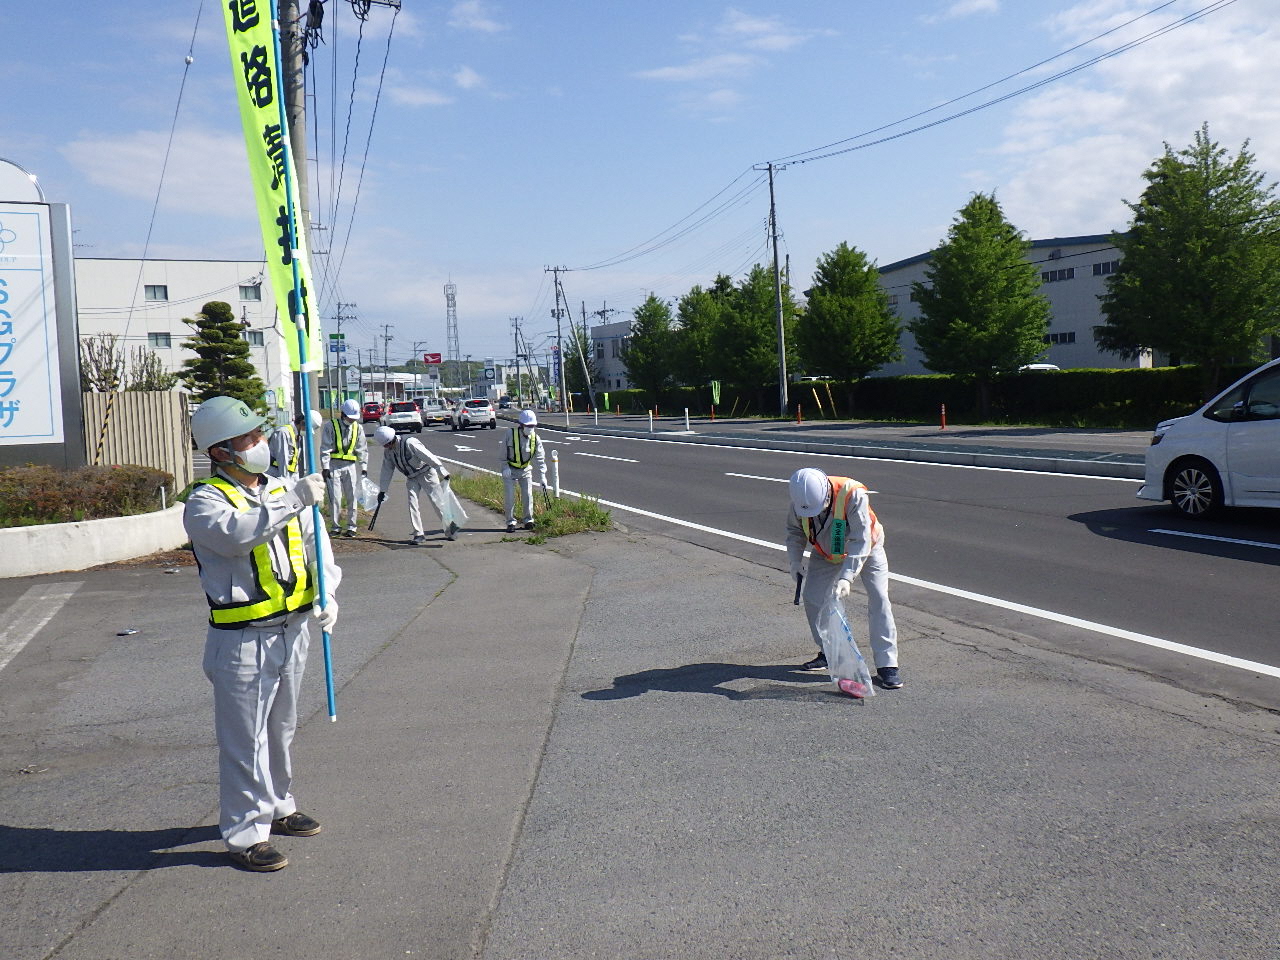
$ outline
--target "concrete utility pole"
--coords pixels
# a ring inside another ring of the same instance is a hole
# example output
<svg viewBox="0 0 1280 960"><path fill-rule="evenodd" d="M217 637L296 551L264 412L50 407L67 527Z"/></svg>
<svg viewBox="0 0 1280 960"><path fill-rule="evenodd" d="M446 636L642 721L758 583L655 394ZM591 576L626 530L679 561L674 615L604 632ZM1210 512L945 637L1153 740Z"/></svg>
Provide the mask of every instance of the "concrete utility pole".
<svg viewBox="0 0 1280 960"><path fill-rule="evenodd" d="M778 356L780 417L787 417L789 407L785 347L785 334L778 246L778 235L774 186L774 171L786 167L775 167L774 163L769 163L763 168L768 170L770 198L769 222L773 254L773 267L775 291L776 320ZM756 166L752 169L760 170L761 166Z"/></svg>
<svg viewBox="0 0 1280 960"><path fill-rule="evenodd" d="M565 266L544 268L544 272L552 272L554 276L554 284L556 300L556 305L551 315L556 319L556 353L559 369L559 384L561 405L566 417L566 426L568 422L569 407L565 376L565 366L562 342L561 319L565 316L566 310L561 308L562 291L559 278L560 272L568 270Z"/></svg>
<svg viewBox="0 0 1280 960"><path fill-rule="evenodd" d="M383 387L383 403L388 402L390 390L389 385L388 362L388 346L390 341L395 338L388 332L395 327L389 324L383 324L382 328L384 332L381 336L383 343L384 360L383 369L384 374Z"/></svg>

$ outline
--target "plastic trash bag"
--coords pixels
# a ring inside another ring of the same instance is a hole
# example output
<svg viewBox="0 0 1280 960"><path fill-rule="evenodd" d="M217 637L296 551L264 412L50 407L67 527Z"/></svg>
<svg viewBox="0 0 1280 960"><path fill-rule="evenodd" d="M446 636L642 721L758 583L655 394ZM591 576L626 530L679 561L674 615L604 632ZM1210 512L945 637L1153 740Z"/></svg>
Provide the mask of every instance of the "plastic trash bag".
<svg viewBox="0 0 1280 960"><path fill-rule="evenodd" d="M451 489L450 478L428 485L428 495L441 517L443 530L448 534L453 524L456 529L461 529L466 523L469 518Z"/></svg>
<svg viewBox="0 0 1280 960"><path fill-rule="evenodd" d="M358 497L360 506L366 510L371 512L376 509L378 501L379 487L375 484L366 476L361 478L361 482L360 491Z"/></svg>
<svg viewBox="0 0 1280 960"><path fill-rule="evenodd" d="M827 659L828 670L832 680L842 692L859 699L875 696L869 669L856 644L841 603L833 594L818 615L817 631L822 640L823 652Z"/></svg>

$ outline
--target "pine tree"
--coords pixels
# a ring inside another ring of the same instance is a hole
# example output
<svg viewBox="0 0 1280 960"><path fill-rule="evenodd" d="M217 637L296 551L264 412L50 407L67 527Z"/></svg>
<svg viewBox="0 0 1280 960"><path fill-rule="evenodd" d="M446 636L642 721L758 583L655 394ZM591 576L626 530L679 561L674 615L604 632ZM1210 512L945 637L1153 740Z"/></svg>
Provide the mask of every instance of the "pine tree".
<svg viewBox="0 0 1280 960"><path fill-rule="evenodd" d="M799 316L796 326L797 352L806 372L848 380L860 379L887 363L900 358L899 336L901 328L879 283L879 272L863 253L841 241L835 250L819 258L813 286L807 293L808 308Z"/></svg>
<svg viewBox="0 0 1280 960"><path fill-rule="evenodd" d="M1212 140L1206 124L1195 135L1193 144L1175 154L1166 142L1164 155L1154 161L1143 175L1148 184L1137 204L1127 204L1135 216L1127 233L1113 237L1123 257L1101 301L1105 322L1094 330L1099 348L1131 359L1145 349L1160 350L1184 362L1202 364L1206 394L1218 387L1223 364L1260 359L1264 337L1280 329L1280 243L1277 239L1280 205L1274 195L1275 184L1264 185L1262 174L1253 169L1254 158L1246 142L1234 158Z"/></svg>
<svg viewBox="0 0 1280 960"><path fill-rule="evenodd" d="M994 195L978 193L959 212L944 243L933 252L924 283L913 284L913 296L919 303L921 315L908 325L924 357L924 365L935 372L953 375L976 384L979 416L986 418L991 414L991 386L994 380L1038 359L1044 352L1050 305L1038 291L1041 283L1038 268L1024 257L1030 245L1005 217Z"/></svg>
<svg viewBox="0 0 1280 960"><path fill-rule="evenodd" d="M266 389L249 357L250 348L243 336L243 325L237 321L229 304L217 300L205 304L194 320L183 320L197 327L193 338L183 342L183 347L194 351L197 356L184 362L181 379L200 403L214 396L227 395L238 398L251 408L266 412L264 397Z"/></svg>

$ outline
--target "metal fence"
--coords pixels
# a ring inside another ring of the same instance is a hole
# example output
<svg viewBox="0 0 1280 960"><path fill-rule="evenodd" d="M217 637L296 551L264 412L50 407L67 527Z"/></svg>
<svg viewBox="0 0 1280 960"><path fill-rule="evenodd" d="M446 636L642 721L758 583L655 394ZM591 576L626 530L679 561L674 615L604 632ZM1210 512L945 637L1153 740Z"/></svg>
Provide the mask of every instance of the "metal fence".
<svg viewBox="0 0 1280 960"><path fill-rule="evenodd" d="M85 452L88 464L113 465L142 465L165 471L174 477L174 492L183 490L194 479L191 444L190 419L187 395L173 392L126 391L111 393L84 393Z"/></svg>

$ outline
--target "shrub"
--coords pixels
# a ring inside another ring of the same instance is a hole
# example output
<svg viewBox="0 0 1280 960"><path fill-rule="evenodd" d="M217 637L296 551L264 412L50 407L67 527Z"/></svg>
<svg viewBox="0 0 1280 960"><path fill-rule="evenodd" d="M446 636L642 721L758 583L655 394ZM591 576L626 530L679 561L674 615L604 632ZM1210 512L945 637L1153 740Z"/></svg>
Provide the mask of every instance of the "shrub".
<svg viewBox="0 0 1280 960"><path fill-rule="evenodd" d="M174 477L156 469L140 466L96 466L67 471L48 466L27 465L0 469L0 525L8 527L67 522L140 514L154 511L160 507L159 489L163 486L171 493Z"/></svg>

